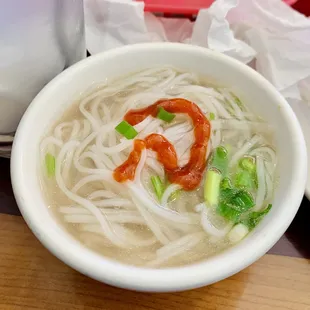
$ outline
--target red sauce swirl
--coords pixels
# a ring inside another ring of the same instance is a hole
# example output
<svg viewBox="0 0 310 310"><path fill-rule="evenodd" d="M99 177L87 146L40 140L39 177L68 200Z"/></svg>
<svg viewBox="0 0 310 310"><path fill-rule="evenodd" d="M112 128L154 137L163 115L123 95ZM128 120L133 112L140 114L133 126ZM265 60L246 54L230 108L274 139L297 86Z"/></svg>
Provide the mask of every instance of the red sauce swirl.
<svg viewBox="0 0 310 310"><path fill-rule="evenodd" d="M131 126L138 124L150 115L156 117L159 106L171 113L187 113L193 122L195 140L190 151L190 158L187 164L180 168L177 163L177 155L174 146L163 136L159 134L151 134L143 140L138 139L134 141L134 148L125 162L114 170L114 179L119 182L124 182L128 180L133 180L135 175L135 171L140 159L143 148L151 149L156 152L158 161L163 165L169 181L180 185L185 190L192 190L198 187L201 181L206 165L206 155L210 134L211 127L208 120L200 109L196 104L185 99L177 98L173 99L166 99L160 100L148 107L142 109L132 110L127 113L124 118Z"/></svg>

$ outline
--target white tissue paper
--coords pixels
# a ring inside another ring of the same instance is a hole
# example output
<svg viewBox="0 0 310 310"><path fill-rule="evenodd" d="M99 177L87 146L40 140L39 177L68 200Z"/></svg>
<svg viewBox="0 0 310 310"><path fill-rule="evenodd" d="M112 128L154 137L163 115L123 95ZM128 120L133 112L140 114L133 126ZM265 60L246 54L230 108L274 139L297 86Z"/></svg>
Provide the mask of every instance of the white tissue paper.
<svg viewBox="0 0 310 310"><path fill-rule="evenodd" d="M299 84L310 77L310 20L301 14L295 11L281 0L216 0L210 8L200 10L195 22L181 18L169 18L157 17L150 13L144 13L144 3L131 0L85 0L86 40L87 47L91 54L128 44L144 42L165 41L180 42L202 46L224 53L245 63L249 63L255 58L256 70L264 76L287 98L301 100Z"/></svg>

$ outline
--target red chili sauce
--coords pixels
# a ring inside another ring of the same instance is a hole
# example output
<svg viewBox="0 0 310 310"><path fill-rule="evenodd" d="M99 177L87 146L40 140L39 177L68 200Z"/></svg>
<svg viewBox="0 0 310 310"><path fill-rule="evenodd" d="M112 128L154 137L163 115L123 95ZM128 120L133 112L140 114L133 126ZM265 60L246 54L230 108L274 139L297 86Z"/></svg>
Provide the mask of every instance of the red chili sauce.
<svg viewBox="0 0 310 310"><path fill-rule="evenodd" d="M169 182L179 184L185 190L193 190L199 186L206 166L206 155L211 126L208 120L200 109L196 104L185 99L177 98L173 99L166 99L160 100L148 107L142 109L132 110L127 113L123 119L133 126L141 122L150 115L156 117L159 107L164 108L167 112L174 113L187 113L192 120L194 128L195 141L190 150L190 158L187 164L180 168L177 163L177 155L174 146L163 136L159 134L151 134L143 140L138 139L134 141L134 148L125 162L114 170L114 179L119 182L123 182L134 179L136 168L140 160L142 150L146 148L151 149L156 152L158 161L163 165L168 178Z"/></svg>

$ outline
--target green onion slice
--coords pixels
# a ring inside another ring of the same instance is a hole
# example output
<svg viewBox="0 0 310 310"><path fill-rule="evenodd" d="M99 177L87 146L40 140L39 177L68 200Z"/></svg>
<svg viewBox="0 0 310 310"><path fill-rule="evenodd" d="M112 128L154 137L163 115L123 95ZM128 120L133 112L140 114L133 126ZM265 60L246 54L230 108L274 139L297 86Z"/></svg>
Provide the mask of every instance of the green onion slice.
<svg viewBox="0 0 310 310"><path fill-rule="evenodd" d="M241 214L251 209L255 205L253 197L246 191L242 189L226 188L221 190L220 197L220 202L217 208L218 215L219 214L227 219L237 223L239 221Z"/></svg>
<svg viewBox="0 0 310 310"><path fill-rule="evenodd" d="M210 170L208 170L206 176L206 181L204 187L204 198L207 204L213 206L218 204L218 201L220 192L220 188L221 178L222 178L221 174L218 170L214 169Z"/></svg>
<svg viewBox="0 0 310 310"><path fill-rule="evenodd" d="M239 162L239 166L245 170L246 170L251 173L256 171L255 159L252 157L243 157Z"/></svg>
<svg viewBox="0 0 310 310"><path fill-rule="evenodd" d="M258 224L264 217L267 213L268 214L272 207L272 204L269 204L263 211L253 212L250 213L246 219L244 219L241 221L239 222L247 226L249 229L250 230L254 229Z"/></svg>
<svg viewBox="0 0 310 310"><path fill-rule="evenodd" d="M213 168L214 168L220 171L223 175L224 176L226 175L228 167L229 156L228 155L228 151L225 147L221 146L219 146L214 150L212 156L211 154L210 167Z"/></svg>
<svg viewBox="0 0 310 310"><path fill-rule="evenodd" d="M114 129L122 135L129 140L135 138L138 134L138 133L133 126L132 126L126 121L122 121L122 122L118 124Z"/></svg>
<svg viewBox="0 0 310 310"><path fill-rule="evenodd" d="M234 179L236 187L245 189L250 190L257 188L257 176L256 169L255 158L247 156L244 156L246 157L241 158L239 162L237 167L237 171L235 175L235 179Z"/></svg>
<svg viewBox="0 0 310 310"><path fill-rule="evenodd" d="M152 176L151 179L152 184L156 195L159 201L161 199L164 192L164 185L159 176Z"/></svg>
<svg viewBox="0 0 310 310"><path fill-rule="evenodd" d="M46 169L48 177L54 177L55 175L55 171L56 161L54 156L49 153L48 152L45 156L45 161Z"/></svg>
<svg viewBox="0 0 310 310"><path fill-rule="evenodd" d="M250 190L254 188L254 179L253 175L249 171L243 170L242 170L235 174L235 186L238 188L243 188L248 189Z"/></svg>
<svg viewBox="0 0 310 310"><path fill-rule="evenodd" d="M221 190L230 189L232 188L232 184L231 180L227 177L223 178L221 182L220 187Z"/></svg>
<svg viewBox="0 0 310 310"><path fill-rule="evenodd" d="M223 202L220 202L217 208L217 213L222 216L226 219L236 223L239 221L241 214L241 212L235 209L234 206L227 204Z"/></svg>
<svg viewBox="0 0 310 310"><path fill-rule="evenodd" d="M172 113L168 112L164 109L161 107L159 107L159 112L158 110L157 118L161 119L162 120L167 122L171 122L175 117L176 115Z"/></svg>

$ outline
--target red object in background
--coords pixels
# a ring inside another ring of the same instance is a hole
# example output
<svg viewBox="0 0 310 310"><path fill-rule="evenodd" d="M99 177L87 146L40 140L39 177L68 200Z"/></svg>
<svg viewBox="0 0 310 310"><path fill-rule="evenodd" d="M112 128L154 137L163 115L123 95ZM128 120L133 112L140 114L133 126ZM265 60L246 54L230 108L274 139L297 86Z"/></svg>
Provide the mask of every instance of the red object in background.
<svg viewBox="0 0 310 310"><path fill-rule="evenodd" d="M135 0L138 1L145 1L145 11L156 12L167 13L182 14L186 15L197 14L201 8L208 8L212 4L214 0ZM298 0L282 0L291 6ZM310 0L299 0L307 2L306 1L310 2Z"/></svg>
<svg viewBox="0 0 310 310"><path fill-rule="evenodd" d="M197 14L200 9L203 8L207 8L212 4L214 0L144 0L145 4L145 11L158 12L167 13L182 14L189 15L193 14ZM136 0L139 1L144 1L142 0Z"/></svg>
<svg viewBox="0 0 310 310"><path fill-rule="evenodd" d="M298 11L307 16L310 16L310 0L300 0L296 2L293 6L294 9Z"/></svg>

